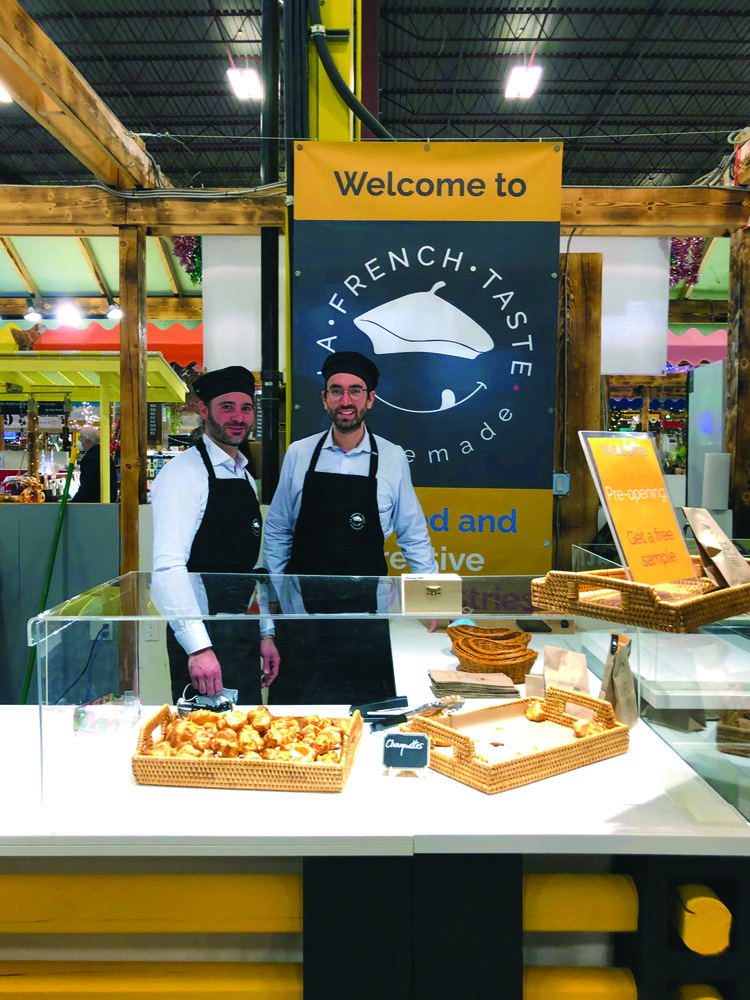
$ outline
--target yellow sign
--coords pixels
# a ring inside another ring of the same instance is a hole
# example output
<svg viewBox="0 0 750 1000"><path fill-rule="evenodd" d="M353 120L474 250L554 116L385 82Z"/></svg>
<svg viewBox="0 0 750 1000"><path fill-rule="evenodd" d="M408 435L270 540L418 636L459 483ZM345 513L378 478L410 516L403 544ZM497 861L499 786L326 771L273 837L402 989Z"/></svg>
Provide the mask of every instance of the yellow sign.
<svg viewBox="0 0 750 1000"><path fill-rule="evenodd" d="M649 434L614 434L581 431L579 435L598 491L624 565L634 581L653 585L696 577L696 573L671 503L652 438Z"/></svg>
<svg viewBox="0 0 750 1000"><path fill-rule="evenodd" d="M561 210L562 143L431 143L427 142L367 143L297 142L295 146L295 220L305 220L482 221L559 221Z"/></svg>
<svg viewBox="0 0 750 1000"><path fill-rule="evenodd" d="M552 492L544 490L475 489L417 487L416 491L426 518L435 556L440 572L487 576L544 575L551 567ZM410 570L392 535L386 543L386 557L390 572L397 575Z"/></svg>

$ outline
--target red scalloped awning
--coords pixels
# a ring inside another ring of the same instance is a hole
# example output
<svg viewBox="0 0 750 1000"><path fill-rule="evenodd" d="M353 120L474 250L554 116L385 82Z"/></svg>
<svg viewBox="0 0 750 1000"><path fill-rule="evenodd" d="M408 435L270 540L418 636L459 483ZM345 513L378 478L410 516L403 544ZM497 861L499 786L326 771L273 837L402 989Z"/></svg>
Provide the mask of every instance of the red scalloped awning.
<svg viewBox="0 0 750 1000"><path fill-rule="evenodd" d="M690 328L680 335L674 334L671 330L667 331L667 362L675 367L686 363L694 367L704 364L722 360L727 357L727 332L724 328L716 330L709 334L703 334L698 328Z"/></svg>
<svg viewBox="0 0 750 1000"><path fill-rule="evenodd" d="M168 363L176 362L183 367L193 363L203 366L203 323L190 331L177 322L165 330L149 322L147 326L147 350L160 352ZM45 330L34 343L34 350L64 351L69 350L94 351L118 351L120 347L119 327L110 330L104 329L99 322L93 322L83 330L67 327L62 327L56 330Z"/></svg>

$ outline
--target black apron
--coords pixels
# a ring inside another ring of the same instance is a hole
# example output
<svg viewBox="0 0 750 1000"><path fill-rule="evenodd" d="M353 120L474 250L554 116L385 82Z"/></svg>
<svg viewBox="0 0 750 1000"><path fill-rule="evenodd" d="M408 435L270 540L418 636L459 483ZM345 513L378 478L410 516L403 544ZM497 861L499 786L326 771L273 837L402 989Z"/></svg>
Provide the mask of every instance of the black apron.
<svg viewBox="0 0 750 1000"><path fill-rule="evenodd" d="M258 500L249 478L217 479L204 443L201 439L196 445L208 472L208 496L203 518L194 537L187 565L188 572L208 574L251 574L257 562L260 549L262 520ZM212 646L221 666L224 688L238 690L240 704L261 704L259 626L257 617L249 616L241 621L214 620L206 623ZM256 587L256 576L228 577L203 575L209 614L225 613L245 614ZM167 640L173 701L177 700L190 680L186 654L175 637L172 628L167 628Z"/></svg>
<svg viewBox="0 0 750 1000"><path fill-rule="evenodd" d="M310 619L278 622L276 640L280 658L279 674L269 689L269 702L276 704L348 704L378 700L395 694L395 687L388 621ZM374 437L368 431L371 448L369 475L363 476L316 472L316 467L327 433L318 441L305 476L299 514L294 531L290 560L284 572L297 575L382 577L388 574L377 497L378 450ZM300 590L307 613L375 612L377 608L377 580L300 580Z"/></svg>

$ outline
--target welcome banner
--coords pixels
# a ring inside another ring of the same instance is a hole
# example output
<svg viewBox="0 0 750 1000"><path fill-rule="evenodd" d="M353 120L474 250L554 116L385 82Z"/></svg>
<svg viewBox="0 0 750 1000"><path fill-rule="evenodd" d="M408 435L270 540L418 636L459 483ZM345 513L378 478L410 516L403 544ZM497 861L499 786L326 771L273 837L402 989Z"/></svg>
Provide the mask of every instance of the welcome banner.
<svg viewBox="0 0 750 1000"><path fill-rule="evenodd" d="M295 207L292 334L292 438L300 438L330 425L320 402L320 368L328 352L353 349L373 358L382 375L368 427L405 448L439 557L444 546L448 571L461 557L458 544L469 540L459 572L508 573L541 572L549 568L562 148L559 144L493 143L298 143L295 147ZM445 542L444 530L453 534L450 551Z"/></svg>

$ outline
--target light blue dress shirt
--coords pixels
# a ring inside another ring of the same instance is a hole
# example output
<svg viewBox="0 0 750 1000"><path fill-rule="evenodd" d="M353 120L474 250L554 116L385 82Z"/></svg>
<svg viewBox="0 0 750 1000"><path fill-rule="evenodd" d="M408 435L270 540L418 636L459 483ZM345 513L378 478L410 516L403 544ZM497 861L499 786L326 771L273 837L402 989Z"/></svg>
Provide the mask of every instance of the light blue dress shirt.
<svg viewBox="0 0 750 1000"><path fill-rule="evenodd" d="M408 461L403 448L375 435L378 452L377 497L380 520L384 538L395 532L398 543L413 573L437 573L438 569L425 519L411 481ZM290 558L293 534L300 508L305 475L308 470L314 449L321 436L320 432L291 444L284 459L279 482L264 524L262 564L273 574L282 574ZM316 466L318 472L365 476L369 474L371 452L368 433L364 435L362 444L347 452L333 443L332 428L327 435ZM356 567L352 567L352 574L356 576Z"/></svg>

